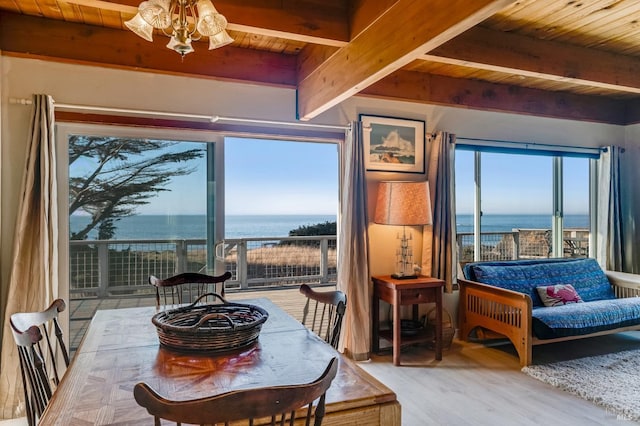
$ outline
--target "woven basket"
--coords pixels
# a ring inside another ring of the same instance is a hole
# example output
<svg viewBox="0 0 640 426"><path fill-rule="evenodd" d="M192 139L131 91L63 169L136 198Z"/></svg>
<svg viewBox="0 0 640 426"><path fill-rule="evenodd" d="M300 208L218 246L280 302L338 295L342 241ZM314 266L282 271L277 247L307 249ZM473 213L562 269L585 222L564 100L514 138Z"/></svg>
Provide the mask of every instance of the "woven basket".
<svg viewBox="0 0 640 426"><path fill-rule="evenodd" d="M453 338L455 333L451 316L447 310L443 308L442 331L442 345L443 349L449 349L452 343ZM432 308L426 315L425 323L425 327L429 330L432 335L435 336L436 322L436 309Z"/></svg>
<svg viewBox="0 0 640 426"><path fill-rule="evenodd" d="M196 351L219 352L234 350L251 345L258 339L262 325L268 318L268 313L260 307L248 304L231 303L215 293L210 293L201 296L190 305L157 313L153 316L152 321L156 327L160 342L163 346L182 351ZM212 295L219 298L223 304L198 304L201 299Z"/></svg>

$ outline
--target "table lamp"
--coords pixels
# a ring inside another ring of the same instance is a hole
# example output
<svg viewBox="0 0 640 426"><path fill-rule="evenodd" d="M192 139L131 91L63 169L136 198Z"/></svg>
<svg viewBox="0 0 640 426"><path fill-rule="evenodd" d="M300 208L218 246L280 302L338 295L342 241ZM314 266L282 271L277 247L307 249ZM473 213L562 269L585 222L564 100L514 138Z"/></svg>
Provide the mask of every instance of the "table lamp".
<svg viewBox="0 0 640 426"><path fill-rule="evenodd" d="M432 225L431 205L428 182L424 181L417 182L409 181L383 181L379 183L374 221L378 224L403 226L402 235L398 234L397 238L400 242L396 252L395 273L391 276L396 279L408 279L417 277L413 270L412 234L406 232L406 226Z"/></svg>

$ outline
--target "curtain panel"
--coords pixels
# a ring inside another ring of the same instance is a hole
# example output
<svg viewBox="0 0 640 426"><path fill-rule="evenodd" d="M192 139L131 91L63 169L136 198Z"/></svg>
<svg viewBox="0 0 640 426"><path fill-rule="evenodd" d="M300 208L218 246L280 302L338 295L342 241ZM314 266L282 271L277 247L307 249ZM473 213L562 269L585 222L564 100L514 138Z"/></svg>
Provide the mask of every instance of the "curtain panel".
<svg viewBox="0 0 640 426"><path fill-rule="evenodd" d="M2 407L2 418L11 418L25 415L24 398L18 356L13 336L9 329L9 320L12 313L38 311L45 309L58 295L58 218L55 153L54 144L54 110L53 99L47 95L34 95L32 107L25 170L23 175L14 240L12 268L10 274L8 294L4 314L4 325L0 363L0 403Z"/></svg>
<svg viewBox="0 0 640 426"><path fill-rule="evenodd" d="M604 269L616 271L624 271L625 265L624 219L622 211L621 161L621 155L623 151L620 147L610 146L601 153L599 164L598 177L597 238L596 257L599 263Z"/></svg>
<svg viewBox="0 0 640 426"><path fill-rule="evenodd" d="M456 242L455 215L455 135L445 132L438 132L428 138L426 155L427 167L427 178L429 185L433 215L433 225L424 227L422 255L422 270L424 274L441 279L446 282L445 291L451 293L456 282L458 264Z"/></svg>
<svg viewBox="0 0 640 426"><path fill-rule="evenodd" d="M369 358L371 329L370 309L371 299L371 287L369 275L367 199L364 158L363 130L362 121L353 121L346 133L345 143L342 148L340 169L342 186L339 228L338 266L337 287L347 295L347 302L341 347L347 355L356 360L364 360Z"/></svg>

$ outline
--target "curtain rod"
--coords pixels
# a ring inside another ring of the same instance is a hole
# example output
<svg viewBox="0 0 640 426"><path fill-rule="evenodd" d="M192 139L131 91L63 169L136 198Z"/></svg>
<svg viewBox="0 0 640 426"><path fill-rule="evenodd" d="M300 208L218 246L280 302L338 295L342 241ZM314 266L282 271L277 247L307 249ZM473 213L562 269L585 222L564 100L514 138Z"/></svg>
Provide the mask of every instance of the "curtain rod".
<svg viewBox="0 0 640 426"><path fill-rule="evenodd" d="M207 121L214 123L221 121L276 125L337 130L344 130L349 128L349 125L334 125L305 123L255 119L247 118L228 117L213 115L214 116L149 110L117 108L60 103L54 101L54 107L58 109L84 111L105 112L134 114L149 115L159 117L170 117L198 121ZM32 100L28 99L13 98L9 98L9 104L32 105Z"/></svg>
<svg viewBox="0 0 640 426"><path fill-rule="evenodd" d="M529 147L532 149L564 150L579 152L581 151L586 152L606 152L608 147L598 147L594 148L590 147L584 147L560 145L544 144L540 143L504 140L500 140L481 138L460 137L456 137L456 141L468 141L474 143L478 143L485 142L489 144L493 144L498 145L502 144L507 145L512 145L526 148Z"/></svg>

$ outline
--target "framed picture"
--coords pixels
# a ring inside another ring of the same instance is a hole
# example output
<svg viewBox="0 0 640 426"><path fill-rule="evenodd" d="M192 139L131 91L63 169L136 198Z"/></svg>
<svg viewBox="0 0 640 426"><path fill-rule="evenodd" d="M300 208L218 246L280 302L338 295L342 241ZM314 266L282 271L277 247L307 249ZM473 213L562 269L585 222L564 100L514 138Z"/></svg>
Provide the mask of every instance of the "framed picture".
<svg viewBox="0 0 640 426"><path fill-rule="evenodd" d="M424 173L425 127L425 121L361 114L359 119L363 122L364 134L365 166L367 170L414 173Z"/></svg>

